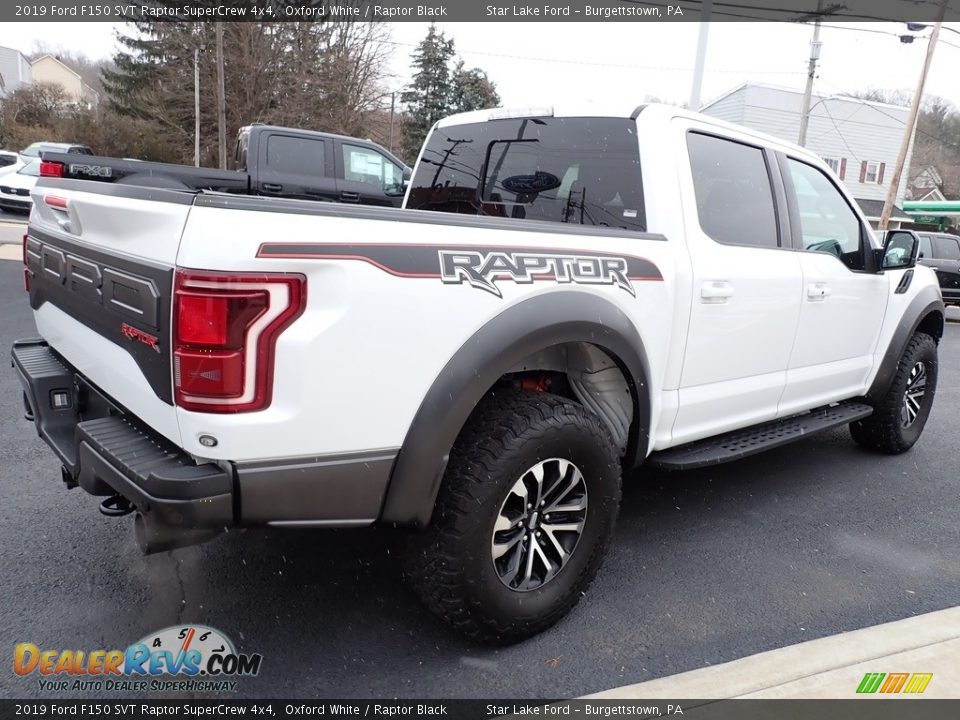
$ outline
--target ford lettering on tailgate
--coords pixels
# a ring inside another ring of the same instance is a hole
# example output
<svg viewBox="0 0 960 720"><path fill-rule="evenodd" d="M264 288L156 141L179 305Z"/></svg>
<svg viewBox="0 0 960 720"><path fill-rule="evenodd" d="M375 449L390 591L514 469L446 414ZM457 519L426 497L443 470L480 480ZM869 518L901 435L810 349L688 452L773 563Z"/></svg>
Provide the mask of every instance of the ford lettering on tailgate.
<svg viewBox="0 0 960 720"><path fill-rule="evenodd" d="M163 302L162 298L170 298L173 270L142 261L116 257L74 242L33 230L27 242L25 259L30 276L31 306L36 309L49 302L94 331L122 347L133 356L157 395L166 402L171 402L169 349L166 338L170 320L169 302Z"/></svg>

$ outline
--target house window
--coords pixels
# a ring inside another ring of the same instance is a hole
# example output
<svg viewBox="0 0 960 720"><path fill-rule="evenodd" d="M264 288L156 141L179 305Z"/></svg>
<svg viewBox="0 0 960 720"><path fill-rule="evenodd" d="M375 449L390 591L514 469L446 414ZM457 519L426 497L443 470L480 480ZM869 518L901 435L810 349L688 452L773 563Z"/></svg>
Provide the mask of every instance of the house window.
<svg viewBox="0 0 960 720"><path fill-rule="evenodd" d="M884 179L885 163L877 161L863 161L861 165L860 182L868 184L882 184Z"/></svg>
<svg viewBox="0 0 960 720"><path fill-rule="evenodd" d="M823 157L823 160L841 180L845 180L847 162L845 158Z"/></svg>

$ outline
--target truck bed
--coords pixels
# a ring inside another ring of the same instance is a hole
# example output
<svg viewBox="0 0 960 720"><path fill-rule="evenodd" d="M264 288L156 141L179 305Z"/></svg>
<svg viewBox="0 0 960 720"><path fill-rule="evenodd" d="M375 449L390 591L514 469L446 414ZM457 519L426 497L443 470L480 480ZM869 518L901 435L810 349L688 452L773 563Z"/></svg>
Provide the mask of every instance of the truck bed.
<svg viewBox="0 0 960 720"><path fill-rule="evenodd" d="M140 186L187 190L210 190L238 194L250 193L250 177L244 172L194 167L177 164L152 162L68 153L55 153L43 152L42 157L43 163L57 163L62 165L62 178L95 181Z"/></svg>

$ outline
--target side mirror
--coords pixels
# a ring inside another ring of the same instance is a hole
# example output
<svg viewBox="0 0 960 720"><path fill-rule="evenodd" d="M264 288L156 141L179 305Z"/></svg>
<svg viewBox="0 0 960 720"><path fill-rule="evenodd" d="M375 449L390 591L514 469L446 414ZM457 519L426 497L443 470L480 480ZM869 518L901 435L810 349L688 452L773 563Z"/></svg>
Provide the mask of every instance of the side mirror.
<svg viewBox="0 0 960 720"><path fill-rule="evenodd" d="M403 170L402 177L405 183L411 180L412 176L412 168L405 166Z"/></svg>
<svg viewBox="0 0 960 720"><path fill-rule="evenodd" d="M912 231L897 230L886 233L880 264L880 270L906 269L914 267L919 253L919 238Z"/></svg>

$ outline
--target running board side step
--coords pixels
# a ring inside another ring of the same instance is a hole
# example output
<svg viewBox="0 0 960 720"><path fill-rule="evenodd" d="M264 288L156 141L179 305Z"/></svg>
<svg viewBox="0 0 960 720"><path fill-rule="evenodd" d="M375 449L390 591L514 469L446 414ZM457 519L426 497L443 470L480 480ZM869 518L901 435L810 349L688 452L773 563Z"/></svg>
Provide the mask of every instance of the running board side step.
<svg viewBox="0 0 960 720"><path fill-rule="evenodd" d="M811 434L863 419L872 414L873 407L863 402L848 401L840 404L815 409L805 414L772 421L654 453L650 457L649 463L655 468L663 470L686 470L733 461L799 440Z"/></svg>

